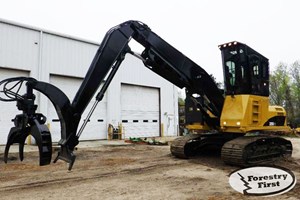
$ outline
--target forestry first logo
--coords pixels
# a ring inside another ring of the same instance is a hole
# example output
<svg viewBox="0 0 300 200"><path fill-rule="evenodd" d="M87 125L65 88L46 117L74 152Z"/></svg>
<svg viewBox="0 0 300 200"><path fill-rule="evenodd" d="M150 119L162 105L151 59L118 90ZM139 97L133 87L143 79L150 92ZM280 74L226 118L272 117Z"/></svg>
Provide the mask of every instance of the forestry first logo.
<svg viewBox="0 0 300 200"><path fill-rule="evenodd" d="M237 191L246 195L265 196L282 194L290 190L294 187L296 183L296 179L293 173L289 170L281 167L276 167L258 166L256 167L251 167L238 170L231 173L229 179L229 183L233 189Z"/></svg>

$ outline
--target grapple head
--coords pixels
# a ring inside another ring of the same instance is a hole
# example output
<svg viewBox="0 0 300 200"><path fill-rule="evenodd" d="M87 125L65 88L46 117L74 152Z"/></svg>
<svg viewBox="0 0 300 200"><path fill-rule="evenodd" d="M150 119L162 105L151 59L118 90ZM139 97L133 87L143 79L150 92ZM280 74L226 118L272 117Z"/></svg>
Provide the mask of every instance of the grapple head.
<svg viewBox="0 0 300 200"><path fill-rule="evenodd" d="M32 88L28 86L25 95L19 95L18 93L24 81L32 80L32 78L22 77L17 77L15 78L7 79L1 82L0 84L4 84L3 92L7 98L5 99L1 98L0 100L7 101L17 101L17 108L24 113L16 115L13 121L15 126L11 128L8 136L4 154L4 160L7 164L8 157L8 153L11 145L15 143L19 143L19 155L21 162L24 157L24 145L27 137L30 135L34 138L39 149L40 161L40 165L45 165L50 164L52 155L52 141L50 132L48 128L45 124L46 120L45 116L39 113L36 113L37 105L34 104L35 96ZM6 85L13 82L13 87L5 87Z"/></svg>
<svg viewBox="0 0 300 200"><path fill-rule="evenodd" d="M19 143L19 155L21 162L24 157L24 146L27 136L31 135L35 140L39 150L40 162L39 162L41 166L45 165L50 164L52 155L52 142L51 135L49 131L47 126L41 123L45 121L45 117L41 114L37 114L32 118L28 118L27 114L16 115L16 117L14 120L16 126L11 128L10 132L8 136L6 147L5 146L4 159L5 163L7 163L8 157L8 153L11 145L15 143ZM24 121L29 122L30 126L24 126Z"/></svg>

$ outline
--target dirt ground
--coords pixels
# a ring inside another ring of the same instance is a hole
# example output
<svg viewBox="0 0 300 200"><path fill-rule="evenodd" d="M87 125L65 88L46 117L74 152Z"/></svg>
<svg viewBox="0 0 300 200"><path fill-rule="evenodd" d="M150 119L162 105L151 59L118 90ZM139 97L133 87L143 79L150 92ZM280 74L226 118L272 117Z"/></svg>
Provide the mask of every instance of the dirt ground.
<svg viewBox="0 0 300 200"><path fill-rule="evenodd" d="M14 153L9 154L9 160L8 164L4 164L3 160L0 160L0 199L107 199L179 199L196 200L201 199L216 200L239 199L261 199L261 197L248 197L240 194L231 188L228 182L228 174L239 168L223 164L218 153L209 153L209 155L201 155L192 159L184 160L173 157L170 153L169 146L139 145L133 144L127 145L104 145L92 147L80 148L76 151L77 158L71 172L67 170L68 165L62 161L42 167L38 166L38 152L26 152L24 161L20 162L17 158L18 154ZM294 189L280 196L268 197L263 199L300 199L300 139L292 139L294 149L294 153L291 159L275 163L278 165L286 167L293 171L297 179L297 183ZM3 152L0 156L3 157Z"/></svg>

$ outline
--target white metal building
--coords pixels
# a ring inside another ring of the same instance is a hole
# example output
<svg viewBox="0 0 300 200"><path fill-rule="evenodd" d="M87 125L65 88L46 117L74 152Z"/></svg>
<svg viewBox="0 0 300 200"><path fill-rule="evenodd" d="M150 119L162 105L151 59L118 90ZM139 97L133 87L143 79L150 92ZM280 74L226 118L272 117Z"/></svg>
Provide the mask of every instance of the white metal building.
<svg viewBox="0 0 300 200"><path fill-rule="evenodd" d="M106 139L108 124L116 126L122 122L124 129L125 138L134 137L167 136L172 136L177 135L178 119L177 87L167 81L145 67L141 61L131 55L127 55L120 68L108 89L102 102L99 103L80 139L83 140ZM11 77L22 76L29 76L45 82L49 82L64 91L71 101L75 95L83 79L98 48L97 43L80 39L70 36L60 34L0 19L0 80ZM52 136L52 141L58 141L60 138L60 128L57 115L54 108L49 100L44 96L37 93L37 97L38 111L46 115ZM12 120L18 112L14 102L0 102L0 144L5 144L10 129L13 125ZM81 118L85 118L86 114L89 110L93 102L92 101Z"/></svg>

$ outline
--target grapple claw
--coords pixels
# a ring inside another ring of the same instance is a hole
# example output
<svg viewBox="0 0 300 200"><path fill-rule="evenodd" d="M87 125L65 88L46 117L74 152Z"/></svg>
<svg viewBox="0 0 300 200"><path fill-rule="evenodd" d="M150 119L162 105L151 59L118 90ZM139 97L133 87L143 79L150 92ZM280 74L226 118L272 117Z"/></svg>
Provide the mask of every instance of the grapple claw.
<svg viewBox="0 0 300 200"><path fill-rule="evenodd" d="M15 143L19 143L19 156L21 161L23 160L24 156L24 144L26 139L29 134L28 132L28 128L25 128L23 129L19 127L12 127L8 136L7 143L5 148L4 157L4 162L7 163L9 150L11 145Z"/></svg>
<svg viewBox="0 0 300 200"><path fill-rule="evenodd" d="M65 146L61 146L60 152L59 150L57 157L56 157L53 162L55 163L60 159L68 163L69 163L68 171L69 169L69 172L72 168L76 158L76 156L73 152L73 151L69 149Z"/></svg>
<svg viewBox="0 0 300 200"><path fill-rule="evenodd" d="M38 106L34 104L35 98L36 98L33 92L33 87L36 80L31 78L23 77L17 77L15 78L7 79L0 82L0 86L4 82L3 91L8 99L0 99L0 100L11 101L16 101L16 105L18 109L24 113L18 115L13 119L14 125L10 131L8 136L4 154L4 162L7 163L9 150L11 145L15 143L19 143L19 155L21 162L24 158L24 146L26 139L31 134L35 140L39 150L39 154L40 158L39 162L40 166L50 164L52 155L52 144L51 135L49 130L45 123L47 119L43 114L36 112ZM24 81L27 81L26 87L26 92L23 96L18 93ZM8 83L17 82L11 87L7 87ZM50 90L56 87L45 85L50 87ZM13 91L14 87L18 92Z"/></svg>
<svg viewBox="0 0 300 200"><path fill-rule="evenodd" d="M21 161L23 161L24 157L24 145L27 137L31 134L35 140L39 150L40 161L39 162L40 166L50 164L52 156L52 144L51 135L46 125L40 123L37 119L33 119L33 123L28 127L24 128L23 126L13 127L10 131L5 149L4 156L4 162L7 163L9 150L11 145L15 143L19 143L19 156Z"/></svg>

